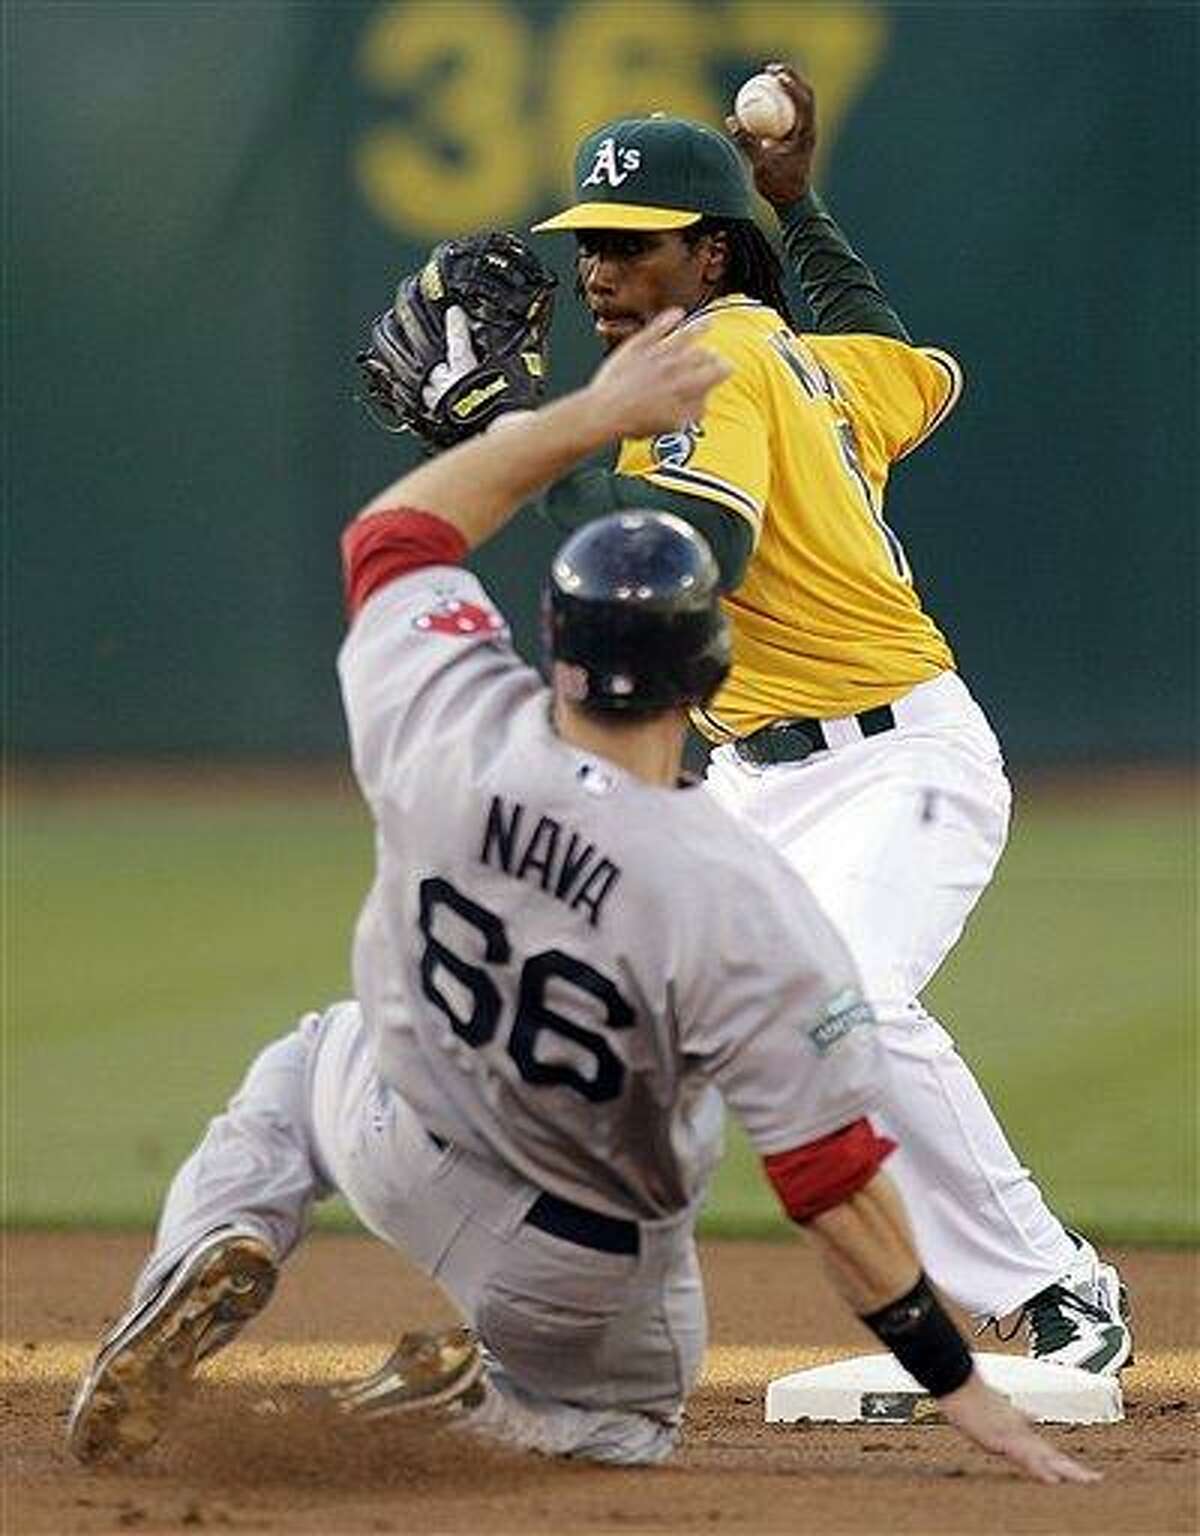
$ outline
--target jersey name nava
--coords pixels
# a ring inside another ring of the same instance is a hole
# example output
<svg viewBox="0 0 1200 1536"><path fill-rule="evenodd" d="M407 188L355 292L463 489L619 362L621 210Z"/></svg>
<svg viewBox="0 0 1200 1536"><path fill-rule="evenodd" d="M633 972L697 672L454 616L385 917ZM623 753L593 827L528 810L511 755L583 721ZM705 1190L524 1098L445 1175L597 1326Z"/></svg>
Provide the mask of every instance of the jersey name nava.
<svg viewBox="0 0 1200 1536"><path fill-rule="evenodd" d="M736 294L714 301L693 318L707 323L703 342L733 364L734 373L712 393L702 422L670 439L627 441L617 468L672 490L713 501L749 522L756 542L744 579L725 602L733 625L734 667L724 688L695 722L711 740L726 740L781 718L846 716L880 705L955 664L946 639L920 604L901 542L883 518L884 494L891 466L925 439L950 412L962 388L958 365L947 354L876 336L799 336L789 330L775 310Z"/></svg>
<svg viewBox="0 0 1200 1536"><path fill-rule="evenodd" d="M482 862L518 879L530 881L574 910L586 912L592 926L598 926L604 902L620 880L621 869L575 831L544 813L532 821L521 802L510 803L494 794L489 807L480 856Z"/></svg>

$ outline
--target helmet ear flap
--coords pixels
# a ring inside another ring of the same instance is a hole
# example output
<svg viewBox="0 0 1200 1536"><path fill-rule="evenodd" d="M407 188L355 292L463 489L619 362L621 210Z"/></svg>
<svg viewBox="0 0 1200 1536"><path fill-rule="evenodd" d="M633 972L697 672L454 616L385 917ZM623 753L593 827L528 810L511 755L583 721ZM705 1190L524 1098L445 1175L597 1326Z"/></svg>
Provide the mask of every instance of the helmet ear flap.
<svg viewBox="0 0 1200 1536"><path fill-rule="evenodd" d="M669 514L647 511L614 514L586 525L567 540L554 559L543 603L543 644L548 663L560 663L557 676L571 698L593 713L647 714L704 703L722 683L730 665L729 625L720 607L719 571L708 544L689 524Z"/></svg>

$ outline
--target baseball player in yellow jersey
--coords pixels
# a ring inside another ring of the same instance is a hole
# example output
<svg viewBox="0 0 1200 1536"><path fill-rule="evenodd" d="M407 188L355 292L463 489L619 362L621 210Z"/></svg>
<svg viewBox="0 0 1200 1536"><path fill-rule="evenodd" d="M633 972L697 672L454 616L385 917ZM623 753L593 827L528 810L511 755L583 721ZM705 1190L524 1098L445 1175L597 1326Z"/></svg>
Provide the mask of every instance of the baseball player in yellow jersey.
<svg viewBox="0 0 1200 1536"><path fill-rule="evenodd" d="M697 723L716 742L738 739L787 716L834 717L853 715L890 702L900 690L934 677L954 664L946 641L919 603L901 545L882 519L883 491L891 463L926 437L952 406L960 387L957 365L948 357L877 337L798 337L769 306L735 296L713 299L703 311L714 345L736 368L736 385L722 391L695 437L624 444L618 467L659 485L731 506L750 523L756 546L741 583L726 599L735 627L738 666L730 684ZM784 429L763 434L764 422Z"/></svg>
<svg viewBox="0 0 1200 1536"><path fill-rule="evenodd" d="M947 641L921 604L902 545L883 517L890 468L931 434L952 409L962 385L958 365L943 351L913 345L878 284L809 188L815 123L811 89L788 67L771 66L797 105L797 124L785 140L757 141L727 124L752 165L756 187L778 212L783 242L817 326L802 335L789 317L778 256L754 222L749 175L731 140L701 125L660 115L605 124L582 143L576 159L576 202L534 228L575 232L579 289L603 346L614 347L665 307L679 304L733 371L686 430L622 444L615 471L579 470L547 492L543 507L555 522L573 522L621 507L652 505L685 517L705 533L720 561L733 633L733 672L695 722L714 745L706 782L714 797L777 847L798 868L849 943L880 1021L886 1059L884 1121L902 1146L894 1163L931 1275L978 1319L1021 1318L1033 1356L1109 1374L1122 1368L1133 1352L1118 1272L1049 1210L947 1032L919 1000L991 877L1007 836L1010 795L995 735L958 674Z"/></svg>

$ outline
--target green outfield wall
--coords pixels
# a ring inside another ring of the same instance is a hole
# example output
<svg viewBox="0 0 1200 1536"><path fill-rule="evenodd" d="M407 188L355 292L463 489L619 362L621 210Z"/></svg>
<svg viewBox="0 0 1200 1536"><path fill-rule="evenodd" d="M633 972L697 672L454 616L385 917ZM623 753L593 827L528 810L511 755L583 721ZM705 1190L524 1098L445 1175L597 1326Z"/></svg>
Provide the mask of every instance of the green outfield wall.
<svg viewBox="0 0 1200 1536"><path fill-rule="evenodd" d="M956 352L969 389L952 422L896 474L890 520L903 534L920 583L1017 759L1183 757L1194 738L1196 490L1196 9L1191 5L855 5L739 3L415 4L167 3L13 4L4 7L7 737L23 755L340 754L344 745L333 667L341 625L337 533L360 499L413 460L409 443L380 435L354 405L352 355L395 280L436 238L493 224L520 229L565 197L572 144L583 130L624 111L664 108L717 122L736 85L762 58L789 57L816 80L824 129L820 185L917 336ZM479 561L532 650L537 576L553 536L526 512ZM566 279L554 330L554 388L580 380L593 356ZM543 247L567 280L570 246L546 236Z"/></svg>

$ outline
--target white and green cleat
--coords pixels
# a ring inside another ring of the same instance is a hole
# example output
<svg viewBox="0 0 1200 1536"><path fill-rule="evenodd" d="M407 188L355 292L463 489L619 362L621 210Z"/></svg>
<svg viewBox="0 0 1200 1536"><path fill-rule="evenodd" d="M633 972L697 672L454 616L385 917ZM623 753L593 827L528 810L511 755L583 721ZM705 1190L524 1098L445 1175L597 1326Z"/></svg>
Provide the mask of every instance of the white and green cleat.
<svg viewBox="0 0 1200 1536"><path fill-rule="evenodd" d="M1063 1277L1030 1299L1021 1311L1028 1334L1028 1354L1034 1360L1072 1367L1098 1375L1115 1375L1133 1360L1133 1338L1126 1292L1115 1266L1102 1262L1092 1245L1072 1234L1079 1247L1077 1258Z"/></svg>

